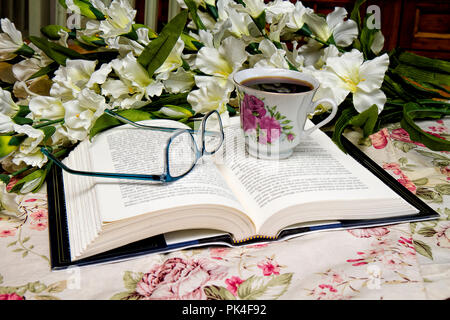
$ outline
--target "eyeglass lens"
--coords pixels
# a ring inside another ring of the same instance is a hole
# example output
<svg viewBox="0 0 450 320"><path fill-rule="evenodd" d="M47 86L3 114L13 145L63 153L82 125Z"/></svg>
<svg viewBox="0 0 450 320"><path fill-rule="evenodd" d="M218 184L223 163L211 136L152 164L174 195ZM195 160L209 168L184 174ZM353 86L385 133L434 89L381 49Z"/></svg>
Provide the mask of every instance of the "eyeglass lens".
<svg viewBox="0 0 450 320"><path fill-rule="evenodd" d="M195 164L197 159L196 148L194 140L192 136L189 132L185 131L179 134L178 134L172 138L169 147L168 151L169 169L168 167L169 172L172 177L177 177L181 176L190 171Z"/></svg>
<svg viewBox="0 0 450 320"><path fill-rule="evenodd" d="M215 113L210 114L205 121L205 133L204 137L205 145L205 151L209 153L216 152L220 147L222 142L221 129L219 118L219 114Z"/></svg>

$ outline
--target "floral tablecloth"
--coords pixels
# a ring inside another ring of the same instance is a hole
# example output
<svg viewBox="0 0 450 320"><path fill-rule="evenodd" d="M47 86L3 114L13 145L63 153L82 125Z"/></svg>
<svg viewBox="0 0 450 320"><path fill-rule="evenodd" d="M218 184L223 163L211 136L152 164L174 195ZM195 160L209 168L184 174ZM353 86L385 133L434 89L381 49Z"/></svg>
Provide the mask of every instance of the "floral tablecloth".
<svg viewBox="0 0 450 320"><path fill-rule="evenodd" d="M2 199L3 206L14 206L14 201L18 202L18 215L0 215L0 299L216 299L445 299L450 297L450 152L434 152L410 140L408 134L398 125L390 125L362 142L356 132L349 133L348 137L360 145L362 149L411 191L440 213L440 220L417 223L404 223L391 226L343 231L331 231L307 235L285 241L235 248L216 247L178 251L166 254L150 255L127 261L93 266L75 267L60 271L51 271L49 264L48 217L45 193L27 195L13 199ZM423 123L422 127L441 138L448 138L450 119Z"/></svg>

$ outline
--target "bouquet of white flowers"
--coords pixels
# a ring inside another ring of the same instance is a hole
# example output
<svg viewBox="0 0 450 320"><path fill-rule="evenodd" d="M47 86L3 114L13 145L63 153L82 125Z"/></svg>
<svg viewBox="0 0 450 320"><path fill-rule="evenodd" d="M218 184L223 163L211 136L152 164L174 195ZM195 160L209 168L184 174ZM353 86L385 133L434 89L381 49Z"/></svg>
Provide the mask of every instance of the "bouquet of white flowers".
<svg viewBox="0 0 450 320"><path fill-rule="evenodd" d="M40 146L51 147L55 156L62 157L79 141L92 137L101 131L119 125L119 121L103 113L108 108L134 121L159 118L174 119L192 125L192 119L214 109L219 111L224 122L239 111L232 76L239 70L252 67L274 67L301 71L312 75L322 83L314 99L325 97L333 98L340 106L334 122L333 140L339 145L344 129L350 126L361 128L366 137L388 122L400 122L413 138L436 150L449 150L449 142L424 132L414 123L414 118L439 117L450 114L448 99L450 64L444 61L430 59L399 51L383 53L384 38L380 30L367 23L372 16L368 14L363 22L360 17L360 7L364 0L357 0L352 13L340 7L325 16L318 14L300 2L251 0L178 0L182 10L158 33L144 25L134 23L136 12L126 0L115 0L108 6L99 0L59 0L61 5L79 15L79 25L71 27L51 25L41 28L44 37L30 37L25 40L12 22L5 18L1 19L0 49L0 158L4 174L0 174L1 181L15 185L9 190L21 193L39 190L52 164L40 150ZM315 117L326 115L325 107Z"/></svg>

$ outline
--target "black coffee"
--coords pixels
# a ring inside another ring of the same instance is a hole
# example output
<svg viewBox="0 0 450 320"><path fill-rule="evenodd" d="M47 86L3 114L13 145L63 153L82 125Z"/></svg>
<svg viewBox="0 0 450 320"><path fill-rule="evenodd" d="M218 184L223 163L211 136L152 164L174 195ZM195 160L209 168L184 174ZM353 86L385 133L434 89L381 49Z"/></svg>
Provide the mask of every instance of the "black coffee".
<svg viewBox="0 0 450 320"><path fill-rule="evenodd" d="M262 91L278 93L300 93L309 91L313 89L313 85L305 81L300 80L287 77L254 77L243 81L241 84L244 86L254 89Z"/></svg>

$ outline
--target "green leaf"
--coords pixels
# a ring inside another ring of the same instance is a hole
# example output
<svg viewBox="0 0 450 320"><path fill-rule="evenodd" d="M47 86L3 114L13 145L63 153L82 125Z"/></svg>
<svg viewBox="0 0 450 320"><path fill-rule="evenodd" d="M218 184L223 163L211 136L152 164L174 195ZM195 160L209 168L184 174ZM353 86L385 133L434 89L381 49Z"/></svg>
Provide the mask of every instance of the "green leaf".
<svg viewBox="0 0 450 320"><path fill-rule="evenodd" d="M260 277L252 276L242 283L238 288L237 294L240 299L251 300L260 299L269 300L273 300L279 298L287 289L291 281L293 273L286 273L286 274L267 276Z"/></svg>
<svg viewBox="0 0 450 320"><path fill-rule="evenodd" d="M33 119L17 116L13 117L12 119L16 124L23 125L27 124L29 125L33 123Z"/></svg>
<svg viewBox="0 0 450 320"><path fill-rule="evenodd" d="M413 243L417 253L418 253L432 260L433 260L433 257L431 248L425 243L421 241L417 240L413 240Z"/></svg>
<svg viewBox="0 0 450 320"><path fill-rule="evenodd" d="M378 116L378 109L376 105L373 106L361 113L359 113L353 108L348 108L343 111L341 115L337 120L335 125L335 129L333 133L332 139L341 149L345 151L341 141L341 137L345 129L349 126L353 126L363 128L364 138L373 133Z"/></svg>
<svg viewBox="0 0 450 320"><path fill-rule="evenodd" d="M419 186L426 185L428 183L429 179L425 177L426 178L422 178L411 181L415 184L413 185Z"/></svg>
<svg viewBox="0 0 450 320"><path fill-rule="evenodd" d="M72 0L74 5L78 6L80 9L80 14L88 18L92 19L101 20L105 19L104 15L97 9L88 1L80 0Z"/></svg>
<svg viewBox="0 0 450 320"><path fill-rule="evenodd" d="M125 288L128 290L133 291L136 289L137 284L142 278L144 274L140 272L137 272L125 271L123 278Z"/></svg>
<svg viewBox="0 0 450 320"><path fill-rule="evenodd" d="M106 43L103 38L98 37L94 35L93 36L81 35L80 39L86 44L95 47L102 47L106 46Z"/></svg>
<svg viewBox="0 0 450 320"><path fill-rule="evenodd" d="M437 108L422 106L416 103L411 102L406 104L403 109L403 117L400 123L402 128L406 130L409 134L412 141L420 142L430 149L436 151L450 151L450 141L445 140L441 139L422 130L419 126L415 124L414 119L419 118L426 118L434 115L450 115L450 103L447 108Z"/></svg>
<svg viewBox="0 0 450 320"><path fill-rule="evenodd" d="M446 183L447 184L438 184L434 187L437 192L441 194L448 195L450 195L450 184Z"/></svg>
<svg viewBox="0 0 450 320"><path fill-rule="evenodd" d="M57 33L61 30L63 30L67 32L70 32L70 29L67 28L59 25L48 25L41 28L41 32L48 38L52 40L58 40L60 39L60 35Z"/></svg>
<svg viewBox="0 0 450 320"><path fill-rule="evenodd" d="M435 230L431 227L424 227L417 231L417 233L425 237L431 237L433 236L438 232Z"/></svg>
<svg viewBox="0 0 450 320"><path fill-rule="evenodd" d="M8 143L9 146L18 146L28 137L25 135L18 135L16 136L12 136Z"/></svg>
<svg viewBox="0 0 450 320"><path fill-rule="evenodd" d="M124 123L108 114L104 114L99 117L96 121L89 134L90 139L100 132L122 124ZM123 110L116 113L132 121L136 121L149 120L153 118L149 113L141 110L135 109L126 109L128 110Z"/></svg>
<svg viewBox="0 0 450 320"><path fill-rule="evenodd" d="M354 20L357 24L360 31L361 29L361 22L360 9L361 5L365 3L367 1L365 0L357 0L354 5L354 6L350 15L350 19Z"/></svg>
<svg viewBox="0 0 450 320"><path fill-rule="evenodd" d="M46 75L57 70L59 66L59 64L55 62L52 62L52 63L42 68L31 76L28 80L30 80L41 76Z"/></svg>
<svg viewBox="0 0 450 320"><path fill-rule="evenodd" d="M141 24L133 24L132 28L133 28L134 32L135 31L141 28L144 28L148 30L148 35L149 39L153 39L157 37L158 36L156 32L152 29L145 25Z"/></svg>
<svg viewBox="0 0 450 320"><path fill-rule="evenodd" d="M59 3L63 8L68 9L67 5L65 1L66 0L58 0Z"/></svg>
<svg viewBox="0 0 450 320"><path fill-rule="evenodd" d="M2 158L9 155L11 153L17 149L17 145L14 145L10 144L10 141L14 138L11 136L0 136L0 158Z"/></svg>
<svg viewBox="0 0 450 320"><path fill-rule="evenodd" d="M33 36L29 36L29 40L40 49L50 58L59 64L65 66L65 61L66 63L67 56L61 53L50 48L49 41L46 39Z"/></svg>
<svg viewBox="0 0 450 320"><path fill-rule="evenodd" d="M194 112L189 108L184 107L182 106L170 105L166 105L158 111L162 113L169 118L174 119L188 118L193 116Z"/></svg>
<svg viewBox="0 0 450 320"><path fill-rule="evenodd" d="M207 286L203 288L203 290L208 300L236 300L236 298L230 291L225 288L221 286L211 285L213 286Z"/></svg>
<svg viewBox="0 0 450 320"><path fill-rule="evenodd" d="M19 49L14 52L16 54L31 58L34 54L35 52L32 48L25 44L23 44Z"/></svg>
<svg viewBox="0 0 450 320"><path fill-rule="evenodd" d="M44 132L44 137L42 141L44 141L44 142L49 138L56 132L56 128L53 126L46 126L42 128L39 129Z"/></svg>
<svg viewBox="0 0 450 320"><path fill-rule="evenodd" d="M428 70L433 72L437 72L450 74L450 62L442 60L437 59L433 59L422 56L417 55L411 52L404 51L399 54L398 58L399 62L413 66L422 69Z"/></svg>
<svg viewBox="0 0 450 320"><path fill-rule="evenodd" d="M37 190L38 190L45 180L46 174L47 173L45 169L38 169L29 174L17 182L10 191L11 192L19 192L24 194L29 192L33 192Z"/></svg>
<svg viewBox="0 0 450 320"><path fill-rule="evenodd" d="M252 17L252 19L258 28L261 33L264 34L264 32L266 24L266 14L265 10L263 11L262 11L258 17Z"/></svg>
<svg viewBox="0 0 450 320"><path fill-rule="evenodd" d="M0 181L1 181L7 185L8 184L9 184L11 177L9 175L5 174L0 174Z"/></svg>
<svg viewBox="0 0 450 320"><path fill-rule="evenodd" d="M187 50L196 51L199 49L195 43L200 43L196 39L189 35L183 32L180 36L184 43Z"/></svg>
<svg viewBox="0 0 450 320"><path fill-rule="evenodd" d="M198 30L206 30L206 28L202 21L197 12L197 7L196 3L192 0L184 0L185 3L191 15L192 19L197 27Z"/></svg>
<svg viewBox="0 0 450 320"><path fill-rule="evenodd" d="M181 34L186 23L188 14L186 10L183 10L168 23L162 30L158 37L150 42L138 58L138 62L148 71L149 77L152 77L154 72L164 63Z"/></svg>
<svg viewBox="0 0 450 320"><path fill-rule="evenodd" d="M419 197L427 201L429 201L433 203L442 203L443 201L442 195L439 193L427 188L422 187L418 187L415 194Z"/></svg>

